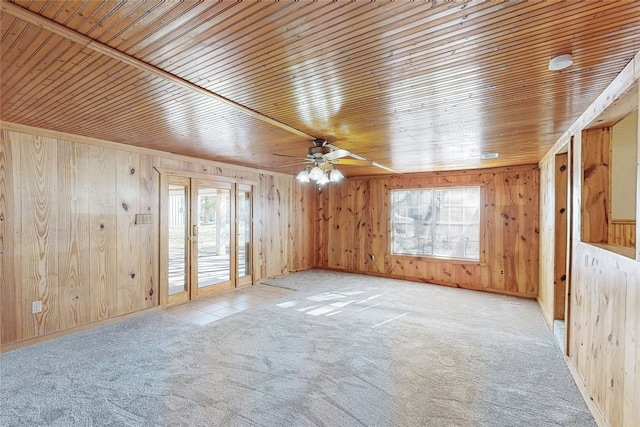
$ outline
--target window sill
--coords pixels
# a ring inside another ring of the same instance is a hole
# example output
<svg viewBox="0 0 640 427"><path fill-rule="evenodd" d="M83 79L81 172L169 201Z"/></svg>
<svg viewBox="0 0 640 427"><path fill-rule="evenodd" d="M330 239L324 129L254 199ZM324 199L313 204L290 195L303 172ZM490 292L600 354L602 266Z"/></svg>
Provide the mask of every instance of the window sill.
<svg viewBox="0 0 640 427"><path fill-rule="evenodd" d="M396 254L389 254L384 258L391 259L396 259L413 260L422 262L443 263L459 265L468 265L485 266L489 265L478 260L474 260L457 258L449 258L433 257L422 255Z"/></svg>
<svg viewBox="0 0 640 427"><path fill-rule="evenodd" d="M599 248L619 255L627 257L634 260L636 259L636 248L630 248L616 245L604 244L593 243L587 242L582 242L587 244L592 245Z"/></svg>

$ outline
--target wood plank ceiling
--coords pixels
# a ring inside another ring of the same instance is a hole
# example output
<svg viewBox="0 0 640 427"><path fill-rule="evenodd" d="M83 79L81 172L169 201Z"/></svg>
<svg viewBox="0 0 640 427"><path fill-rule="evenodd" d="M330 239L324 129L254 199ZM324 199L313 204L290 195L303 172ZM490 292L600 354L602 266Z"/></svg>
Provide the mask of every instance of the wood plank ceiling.
<svg viewBox="0 0 640 427"><path fill-rule="evenodd" d="M404 173L535 163L640 49L640 2L587 1L391 2L261 2L49 1L15 0L0 4L1 76L0 116L3 120L225 162L296 174L301 166L283 167L293 160L271 155L277 153L303 157L314 136ZM575 64L563 71L548 71L548 62L554 55L571 52ZM388 173L375 167L340 166L347 176ZM482 160L480 155L489 152L501 153L498 159Z"/></svg>

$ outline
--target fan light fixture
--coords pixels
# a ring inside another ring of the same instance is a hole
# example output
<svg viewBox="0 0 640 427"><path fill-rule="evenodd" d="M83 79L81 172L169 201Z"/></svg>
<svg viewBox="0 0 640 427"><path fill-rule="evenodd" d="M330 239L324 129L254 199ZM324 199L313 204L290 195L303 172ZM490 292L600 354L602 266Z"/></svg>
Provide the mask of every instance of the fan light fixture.
<svg viewBox="0 0 640 427"><path fill-rule="evenodd" d="M301 172L300 171L296 177L297 180L301 182L307 183L310 182L310 179L308 170L305 168Z"/></svg>
<svg viewBox="0 0 640 427"><path fill-rule="evenodd" d="M333 168L330 174L330 182L337 182L343 179L344 177L344 175L338 170L334 168Z"/></svg>
<svg viewBox="0 0 640 427"><path fill-rule="evenodd" d="M330 182L337 183L345 177L332 163L317 159L314 166L309 170L310 166L308 166L297 174L296 179L301 182L306 183L314 181L319 185L324 185Z"/></svg>
<svg viewBox="0 0 640 427"><path fill-rule="evenodd" d="M324 176L323 170L317 165L313 167L309 173L309 178L312 180L317 181Z"/></svg>

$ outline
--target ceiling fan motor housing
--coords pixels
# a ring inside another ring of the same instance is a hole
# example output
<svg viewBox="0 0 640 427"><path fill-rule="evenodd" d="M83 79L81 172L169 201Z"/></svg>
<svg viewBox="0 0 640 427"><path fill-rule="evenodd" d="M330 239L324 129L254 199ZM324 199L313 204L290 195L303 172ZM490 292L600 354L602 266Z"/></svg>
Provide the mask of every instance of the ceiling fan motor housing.
<svg viewBox="0 0 640 427"><path fill-rule="evenodd" d="M307 157L314 159L317 158L321 157L326 154L330 153L332 151L330 147L322 146L315 146L307 148Z"/></svg>

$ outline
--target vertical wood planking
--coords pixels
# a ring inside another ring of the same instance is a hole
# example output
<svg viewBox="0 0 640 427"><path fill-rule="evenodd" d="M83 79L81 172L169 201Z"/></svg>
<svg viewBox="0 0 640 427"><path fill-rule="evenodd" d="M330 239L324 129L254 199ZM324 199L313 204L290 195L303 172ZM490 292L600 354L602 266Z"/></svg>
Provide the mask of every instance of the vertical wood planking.
<svg viewBox="0 0 640 427"><path fill-rule="evenodd" d="M152 224L138 224L142 250L140 254L140 284L137 288L140 300L144 302L144 308L154 307L159 304L158 270L159 260L159 178L158 174L153 167L153 158L148 155L140 155L139 160L139 213L151 214L153 219Z"/></svg>
<svg viewBox="0 0 640 427"><path fill-rule="evenodd" d="M370 213L369 222L370 235L368 236L369 240L367 245L368 251L367 256L371 263L371 267L366 270L378 274L383 274L385 271L385 258L390 250L388 238L389 234L388 229L389 225L387 212L390 207L390 203L388 187L384 181L375 180L370 183L370 192L371 200L369 209Z"/></svg>
<svg viewBox="0 0 640 427"><path fill-rule="evenodd" d="M627 390L625 384L633 384L637 379L635 372L625 374L625 367L633 366L635 362L625 359L637 349L637 342L628 342L638 328L632 322L637 319L633 313L635 301L627 296L631 287L631 295L638 287L638 267L633 260L624 260L617 255L589 245L579 244L576 250L572 299L572 314L571 355L594 400L612 426L635 425L629 424L622 418L625 414L624 403L630 396L637 395L637 390Z"/></svg>
<svg viewBox="0 0 640 427"><path fill-rule="evenodd" d="M608 226L608 242L609 244L621 246L629 248L636 248L636 221L620 221L612 220Z"/></svg>
<svg viewBox="0 0 640 427"><path fill-rule="evenodd" d="M114 149L97 147L91 149L90 158L90 165L92 172L90 176L90 200L89 204L90 214L90 278L92 289L92 321L103 320L117 315L117 295L116 280L118 268L116 261L117 245L117 226L116 161L116 153Z"/></svg>
<svg viewBox="0 0 640 427"><path fill-rule="evenodd" d="M118 150L116 154L116 178L117 198L116 215L117 233L117 250L116 255L117 265L116 286L117 298L116 313L119 315L139 310L144 307L144 296L141 297L139 290L144 287L140 285L141 275L140 262L142 242L141 230L142 225L135 225L135 215L140 212L140 179L139 154Z"/></svg>
<svg viewBox="0 0 640 427"><path fill-rule="evenodd" d="M568 191L568 153L562 153L555 156L555 167L554 182L551 188L555 188L554 218L553 236L554 242L553 270L554 272L553 278L554 290L553 307L554 319L564 320L567 270L566 272L567 252L567 211L568 203L567 199Z"/></svg>
<svg viewBox="0 0 640 427"><path fill-rule="evenodd" d="M556 236L554 231L555 221L555 174L556 170L555 166L555 162L548 161L540 165L540 247L539 251L540 257L539 290L537 300L543 315L549 326L552 328L554 313L554 265L553 252L555 245Z"/></svg>
<svg viewBox="0 0 640 427"><path fill-rule="evenodd" d="M262 277L272 277L285 274L289 271L288 260L289 262L288 248L291 224L289 212L292 181L293 177L282 177L263 174L260 177L260 190L264 197L260 197L262 218L260 220L260 236L262 267Z"/></svg>
<svg viewBox="0 0 640 427"><path fill-rule="evenodd" d="M315 233L315 239L317 243L317 249L315 259L317 266L328 266L328 259L327 244L323 237L327 233L326 226L327 228L326 214L328 203L325 193L319 192L317 195L317 204L316 221L314 229Z"/></svg>
<svg viewBox="0 0 640 427"><path fill-rule="evenodd" d="M610 208L609 204L610 198L610 172L609 168L611 155L610 128L601 129L590 129L583 132L582 149L582 162L583 178L582 197L583 203L582 210L582 241L594 243L608 243L608 228Z"/></svg>
<svg viewBox="0 0 640 427"><path fill-rule="evenodd" d="M315 266L316 247L315 234L314 230L316 219L316 191L313 186L305 185L293 180L292 213L292 226L293 240L292 244L299 249L291 252L291 259L289 262L292 271L296 271L309 269Z"/></svg>
<svg viewBox="0 0 640 427"><path fill-rule="evenodd" d="M483 180L485 183L484 194L483 227L481 227L481 238L489 243L481 248L481 254L487 254L484 258L485 262L491 265L489 271L490 281L482 284L484 289L492 289L501 291L505 291L505 265L504 244L502 239L495 237L500 235L503 228L502 223L504 219L500 211L499 207L501 203L501 193L496 185L497 173L488 173L483 175Z"/></svg>
<svg viewBox="0 0 640 427"><path fill-rule="evenodd" d="M24 338L42 335L59 330L58 303L57 235L58 217L55 204L57 199L57 151L56 140L42 137L23 135L21 144L22 178L22 268L24 291L22 303ZM42 313L31 314L31 305L33 301L42 301Z"/></svg>
<svg viewBox="0 0 640 427"><path fill-rule="evenodd" d="M22 282L21 265L19 265L19 249L21 245L21 202L19 182L20 170L20 144L12 143L6 131L0 131L0 252L2 256L0 262L0 292L2 296L0 300L0 343L4 344L21 340L23 335L22 320L25 314L22 309Z"/></svg>
<svg viewBox="0 0 640 427"><path fill-rule="evenodd" d="M640 274L629 274L627 284L625 329L624 344L625 354L624 374L623 427L631 427L640 425L640 387Z"/></svg>
<svg viewBox="0 0 640 427"><path fill-rule="evenodd" d="M58 141L58 174L59 198L57 205L59 220L59 225L57 238L59 247L58 257L60 320L60 329L62 330L91 322L91 298L89 274L89 262L84 262L84 258L89 252L89 177L88 146L76 143L64 141Z"/></svg>

